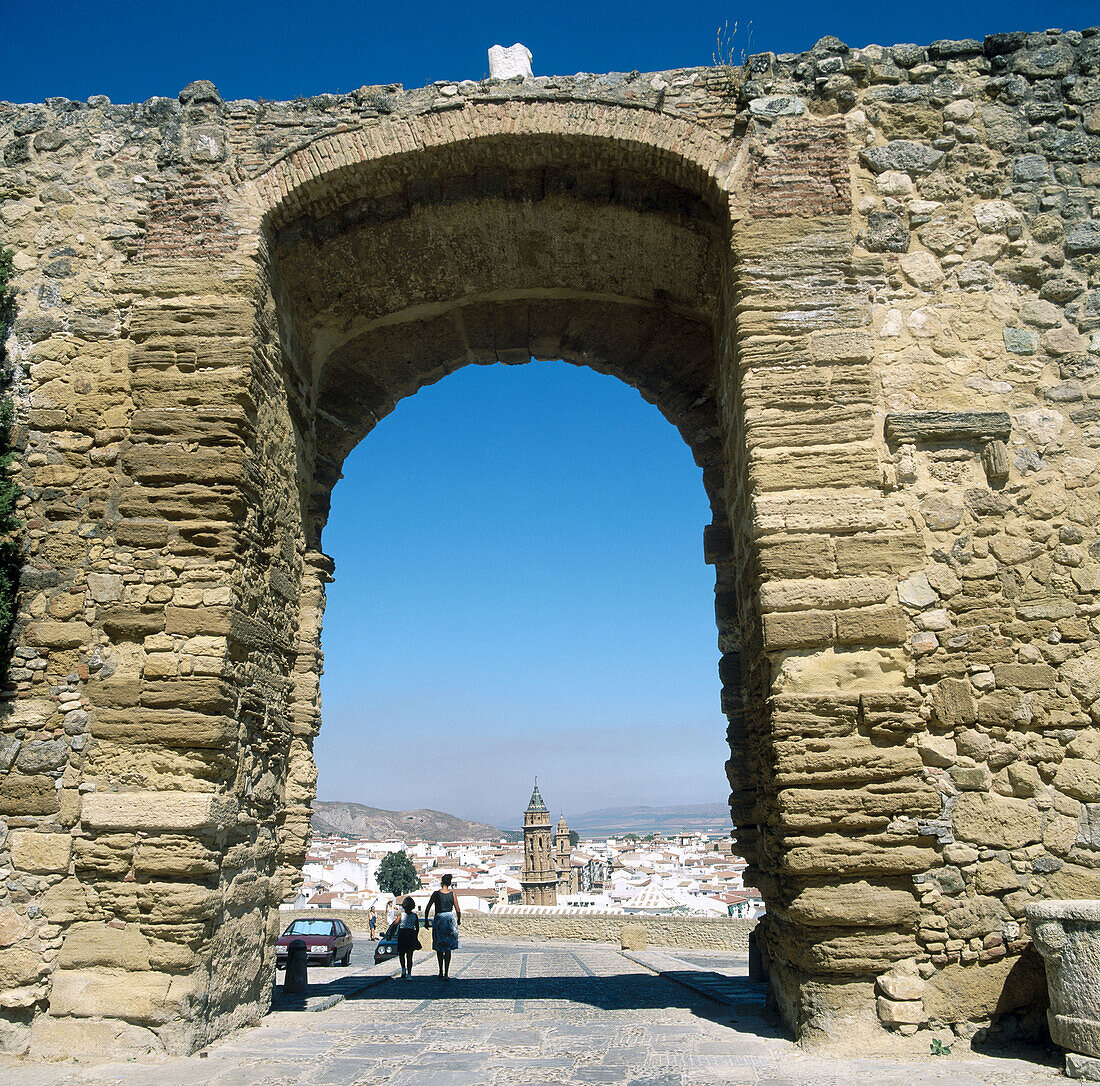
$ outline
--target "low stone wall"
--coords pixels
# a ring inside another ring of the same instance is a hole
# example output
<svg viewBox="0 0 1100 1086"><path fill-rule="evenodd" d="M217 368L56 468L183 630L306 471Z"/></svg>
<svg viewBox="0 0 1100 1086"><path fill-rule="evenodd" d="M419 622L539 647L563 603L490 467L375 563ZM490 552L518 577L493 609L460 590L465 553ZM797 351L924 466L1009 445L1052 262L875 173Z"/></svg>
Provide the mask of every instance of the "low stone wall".
<svg viewBox="0 0 1100 1086"><path fill-rule="evenodd" d="M618 943L623 924L643 926L648 945L658 947L731 950L747 953L749 935L758 921L728 918L674 917L669 916L565 915L502 916L468 910L463 913L461 935L476 939L559 939ZM299 917L314 918L320 916L342 919L356 934L368 931L367 913L360 910L333 910L288 911L282 914L282 926Z"/></svg>

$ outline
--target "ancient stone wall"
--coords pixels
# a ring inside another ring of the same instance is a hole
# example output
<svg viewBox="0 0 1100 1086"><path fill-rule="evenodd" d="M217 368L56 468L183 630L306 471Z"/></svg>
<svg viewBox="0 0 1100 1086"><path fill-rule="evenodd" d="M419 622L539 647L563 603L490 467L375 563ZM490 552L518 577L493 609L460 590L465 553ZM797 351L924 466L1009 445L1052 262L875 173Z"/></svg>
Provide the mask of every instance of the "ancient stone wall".
<svg viewBox="0 0 1100 1086"><path fill-rule="evenodd" d="M378 88L287 103L224 102L209 82L134 106L62 101L0 108L3 241L15 250L20 309L13 336L26 554L12 680L0 717L0 1044L10 1051L187 1050L266 1011L277 917L308 844L324 591L332 572L321 538L343 458L400 399L465 364L560 358L621 377L662 410L692 450L714 513L703 547L713 567L735 835L769 906L759 934L776 1006L801 1037L950 1023L961 1034L1040 1006L1042 973L1021 922L1025 903L1040 897L1100 896L1100 542L1097 538L1100 423L1100 34L1086 30L855 50L827 38L806 55L754 56L745 68Z"/></svg>

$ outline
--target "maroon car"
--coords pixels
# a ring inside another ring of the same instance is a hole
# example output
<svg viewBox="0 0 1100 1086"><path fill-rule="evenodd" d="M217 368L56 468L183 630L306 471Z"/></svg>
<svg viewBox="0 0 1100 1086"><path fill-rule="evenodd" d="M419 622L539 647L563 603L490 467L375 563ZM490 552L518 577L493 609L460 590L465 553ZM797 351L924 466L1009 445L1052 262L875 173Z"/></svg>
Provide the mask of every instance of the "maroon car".
<svg viewBox="0 0 1100 1086"><path fill-rule="evenodd" d="M345 924L337 919L295 919L279 938L276 945L277 968L285 968L289 944L297 938L306 942L308 962L328 966L339 964L345 966L349 964L353 946L352 934Z"/></svg>

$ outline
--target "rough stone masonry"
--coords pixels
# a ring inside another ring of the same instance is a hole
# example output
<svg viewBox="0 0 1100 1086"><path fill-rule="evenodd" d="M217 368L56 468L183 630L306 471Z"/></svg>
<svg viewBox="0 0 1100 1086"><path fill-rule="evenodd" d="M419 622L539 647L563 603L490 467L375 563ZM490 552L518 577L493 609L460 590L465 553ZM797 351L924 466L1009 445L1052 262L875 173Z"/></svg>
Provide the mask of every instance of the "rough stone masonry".
<svg viewBox="0 0 1100 1086"><path fill-rule="evenodd" d="M714 568L735 837L769 906L759 937L775 1006L803 1039L949 1025L965 1038L984 1025L1029 1029L1041 1019L1044 974L1020 918L1036 898L1100 897L1100 36L1094 28L854 50L829 37L803 55L753 55L745 67L379 87L291 102L224 101L209 81L136 105L58 100L0 107L3 242L16 251L19 316L12 335L26 554L11 683L0 721L0 1046L45 1057L80 1051L189 1051L268 1008L278 906L299 876L314 789L321 617L331 565L320 544L342 459L402 397L466 364L561 358L619 376L660 408L694 452L714 513L703 547Z"/></svg>

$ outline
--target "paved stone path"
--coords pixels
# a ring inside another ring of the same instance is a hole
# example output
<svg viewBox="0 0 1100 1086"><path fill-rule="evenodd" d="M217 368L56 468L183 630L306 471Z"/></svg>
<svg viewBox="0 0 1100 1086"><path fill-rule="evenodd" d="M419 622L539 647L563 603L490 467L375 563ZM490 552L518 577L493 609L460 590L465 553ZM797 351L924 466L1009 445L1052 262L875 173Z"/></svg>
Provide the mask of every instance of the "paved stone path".
<svg viewBox="0 0 1100 1086"><path fill-rule="evenodd" d="M388 1086L538 1086L542 1084L650 1086L841 1086L902 1086L1037 1086L1062 1081L1054 1066L1020 1059L962 1056L901 1060L825 1058L803 1051L782 1037L763 1015L761 986L750 984L741 958L695 952L656 951L626 956L613 947L559 943L470 944L455 955L449 984L435 978L434 958L425 958L409 981L391 977L393 966L359 972L357 984L346 972L336 981L346 998L319 1013L281 1011L191 1057L151 1063L115 1062L83 1067L0 1062L0 1081L29 1086L132 1086L154 1082L159 1086L252 1086L384 1084Z"/></svg>

